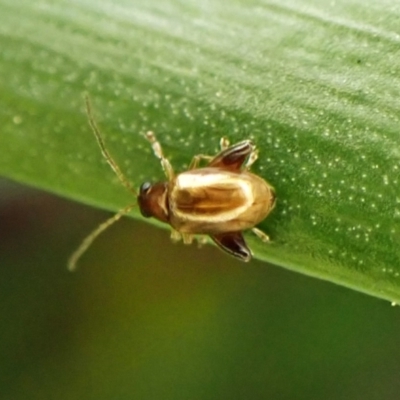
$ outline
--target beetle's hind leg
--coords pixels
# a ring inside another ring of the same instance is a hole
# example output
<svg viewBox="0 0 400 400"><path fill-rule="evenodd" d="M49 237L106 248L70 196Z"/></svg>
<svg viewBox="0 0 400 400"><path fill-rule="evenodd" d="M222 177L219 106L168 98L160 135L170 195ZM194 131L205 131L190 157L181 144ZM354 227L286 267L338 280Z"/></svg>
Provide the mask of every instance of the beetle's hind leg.
<svg viewBox="0 0 400 400"><path fill-rule="evenodd" d="M224 137L223 136L220 140L220 147L221 151L225 150L230 147L230 142L228 138Z"/></svg>
<svg viewBox="0 0 400 400"><path fill-rule="evenodd" d="M145 135L146 138L150 143L152 147L153 151L155 155L160 161L163 169L166 175L168 180L171 181L174 177L174 172L172 167L168 159L164 156L161 145L157 140L153 132L152 131L148 131Z"/></svg>
<svg viewBox="0 0 400 400"><path fill-rule="evenodd" d="M258 158L258 153L259 155L258 149L257 149L253 146L244 165L245 170L249 170L251 166ZM225 151L226 150L230 147L230 143L228 139L226 137L222 137L220 140L220 145L221 151Z"/></svg>
<svg viewBox="0 0 400 400"><path fill-rule="evenodd" d="M251 229L253 233L265 243L268 242L270 242L270 239L268 235L259 229L255 227L254 227Z"/></svg>
<svg viewBox="0 0 400 400"><path fill-rule="evenodd" d="M254 148L254 149L250 154L246 162L244 168L248 170L249 170L252 165L258 158L259 153L258 149Z"/></svg>
<svg viewBox="0 0 400 400"><path fill-rule="evenodd" d="M213 158L209 164L209 167L221 168L222 169L234 172L240 172L243 168L247 168L249 158L251 158L250 165L254 162L256 158L256 153L252 158L251 155L256 151L254 144L249 140L245 140L235 144L223 150ZM224 137L221 141L221 147L225 147L228 142Z"/></svg>
<svg viewBox="0 0 400 400"><path fill-rule="evenodd" d="M189 165L188 170L196 169L201 161L203 160L209 162L210 162L216 157L203 154L198 154L200 155L195 155L192 159L191 163ZM220 147L221 151L225 150L229 147L230 143L228 139L226 137L222 137L220 140Z"/></svg>

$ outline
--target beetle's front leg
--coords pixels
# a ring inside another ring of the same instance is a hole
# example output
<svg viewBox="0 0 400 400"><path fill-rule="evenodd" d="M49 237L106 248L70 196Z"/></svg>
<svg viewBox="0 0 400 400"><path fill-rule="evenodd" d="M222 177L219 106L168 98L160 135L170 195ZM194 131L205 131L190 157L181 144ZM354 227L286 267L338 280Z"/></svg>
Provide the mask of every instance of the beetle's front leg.
<svg viewBox="0 0 400 400"><path fill-rule="evenodd" d="M171 181L174 177L174 172L172 167L168 159L164 156L161 145L157 140L153 132L152 131L148 131L145 135L146 139L151 143L153 151L156 157L159 158L163 169L166 175L168 180Z"/></svg>

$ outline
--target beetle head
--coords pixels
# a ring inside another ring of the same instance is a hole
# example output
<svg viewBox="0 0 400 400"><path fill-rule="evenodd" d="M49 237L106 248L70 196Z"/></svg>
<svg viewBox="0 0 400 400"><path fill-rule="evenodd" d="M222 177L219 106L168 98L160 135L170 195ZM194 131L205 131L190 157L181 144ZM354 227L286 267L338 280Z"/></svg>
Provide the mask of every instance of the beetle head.
<svg viewBox="0 0 400 400"><path fill-rule="evenodd" d="M163 222L168 222L168 212L167 195L167 191L168 187L166 182L160 182L153 184L149 182L144 182L140 187L139 194L137 199L141 213L145 218L154 217L159 220Z"/></svg>

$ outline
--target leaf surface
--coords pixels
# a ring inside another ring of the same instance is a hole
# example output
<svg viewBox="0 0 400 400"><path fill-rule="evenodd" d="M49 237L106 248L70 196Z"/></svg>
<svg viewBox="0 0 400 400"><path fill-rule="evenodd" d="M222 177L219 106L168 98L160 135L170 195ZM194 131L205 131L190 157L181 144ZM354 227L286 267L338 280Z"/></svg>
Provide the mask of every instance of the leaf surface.
<svg viewBox="0 0 400 400"><path fill-rule="evenodd" d="M278 199L276 210L259 226L274 240L269 246L247 236L258 258L393 301L400 301L400 153L399 118L400 70L399 34L400 6L390 1L338 0L334 2L302 1L213 1L102 1L0 0L0 120L0 174L88 204L116 210L132 201L103 160L89 128L84 110L83 92L89 93L108 148L135 186L146 180L163 179L161 170L142 134L148 130L155 131L177 172L184 170L193 155L200 153L215 154L220 136L227 136L233 142L248 138L254 139L261 153L253 169L276 188Z"/></svg>

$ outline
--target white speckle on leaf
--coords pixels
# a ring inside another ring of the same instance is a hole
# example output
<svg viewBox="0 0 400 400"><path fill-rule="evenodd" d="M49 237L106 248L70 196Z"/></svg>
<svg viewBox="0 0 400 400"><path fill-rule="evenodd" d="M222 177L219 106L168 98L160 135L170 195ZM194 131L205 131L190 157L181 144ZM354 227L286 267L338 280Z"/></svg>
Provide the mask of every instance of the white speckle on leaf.
<svg viewBox="0 0 400 400"><path fill-rule="evenodd" d="M21 124L22 122L22 117L18 115L15 115L13 118L13 123L17 125Z"/></svg>
<svg viewBox="0 0 400 400"><path fill-rule="evenodd" d="M385 185L389 185L389 179L387 175L383 175L383 181Z"/></svg>

